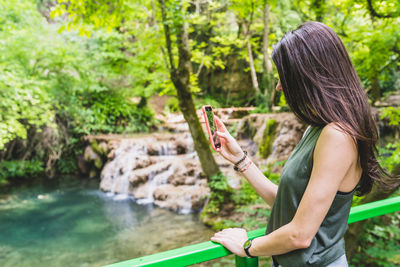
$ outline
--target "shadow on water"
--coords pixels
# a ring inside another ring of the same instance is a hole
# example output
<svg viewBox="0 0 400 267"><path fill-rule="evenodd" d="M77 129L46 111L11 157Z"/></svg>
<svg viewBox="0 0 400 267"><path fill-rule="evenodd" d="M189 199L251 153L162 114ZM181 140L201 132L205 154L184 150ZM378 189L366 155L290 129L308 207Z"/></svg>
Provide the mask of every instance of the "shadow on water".
<svg viewBox="0 0 400 267"><path fill-rule="evenodd" d="M213 232L201 224L196 214L180 215L155 207L151 204L145 205L139 205L130 199L115 201L104 193L98 190L98 180L83 180L70 177L35 185L18 187L7 193L0 193L0 266L98 266L167 250L208 240Z"/></svg>

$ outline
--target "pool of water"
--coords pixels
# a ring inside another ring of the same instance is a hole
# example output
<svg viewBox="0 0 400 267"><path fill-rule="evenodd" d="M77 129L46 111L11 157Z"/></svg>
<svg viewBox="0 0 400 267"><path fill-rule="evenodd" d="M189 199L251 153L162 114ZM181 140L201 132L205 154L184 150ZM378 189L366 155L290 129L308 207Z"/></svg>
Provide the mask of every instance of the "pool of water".
<svg viewBox="0 0 400 267"><path fill-rule="evenodd" d="M212 231L201 224L197 214L181 215L155 207L151 204L145 205L139 205L130 199L121 200L117 201L98 190L98 180L83 180L69 177L34 185L19 187L7 192L0 192L0 266L99 266L159 252L208 240L212 235Z"/></svg>

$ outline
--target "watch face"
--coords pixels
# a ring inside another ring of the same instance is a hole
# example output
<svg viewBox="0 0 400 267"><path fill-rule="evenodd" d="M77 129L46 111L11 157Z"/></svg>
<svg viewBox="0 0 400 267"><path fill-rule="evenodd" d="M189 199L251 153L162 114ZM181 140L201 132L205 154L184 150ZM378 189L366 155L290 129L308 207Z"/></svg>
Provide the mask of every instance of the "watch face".
<svg viewBox="0 0 400 267"><path fill-rule="evenodd" d="M244 245L244 249L248 249L251 245L251 240L247 240L244 244L243 247Z"/></svg>

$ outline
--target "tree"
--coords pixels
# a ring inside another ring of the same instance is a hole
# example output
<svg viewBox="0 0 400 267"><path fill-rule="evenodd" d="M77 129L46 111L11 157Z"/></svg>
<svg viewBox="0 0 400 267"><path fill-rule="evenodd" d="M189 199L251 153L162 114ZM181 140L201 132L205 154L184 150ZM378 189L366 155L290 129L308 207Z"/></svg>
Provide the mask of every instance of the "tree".
<svg viewBox="0 0 400 267"><path fill-rule="evenodd" d="M208 142L205 136L197 116L193 101L192 95L190 91L190 77L192 73L190 58L191 58L188 41L187 25L184 20L185 16L185 8L173 1L168 7L165 0L158 0L160 5L162 17L162 22L164 29L167 51L169 62L169 69L170 77L176 89L178 97L180 110L181 110L188 124L194 143L195 149L199 157L202 168L208 178L218 173L219 172L219 168L209 148ZM174 62L174 55L172 47L172 39L170 26L171 24L176 34L176 39L175 43L178 49L178 66ZM172 10L170 14L167 14L167 10Z"/></svg>
<svg viewBox="0 0 400 267"><path fill-rule="evenodd" d="M253 54L251 41L252 33L251 27L253 23L254 18L258 2L254 0L244 1L236 0L232 2L232 7L235 12L241 26L245 40L250 70L253 88L261 95L261 91L260 89L256 71L254 64Z"/></svg>
<svg viewBox="0 0 400 267"><path fill-rule="evenodd" d="M205 175L209 178L213 175L218 173L219 169L211 152L208 143L201 126L195 110L191 92L191 80L192 76L191 61L191 55L188 42L188 34L185 19L187 12L188 3L174 0L167 1L163 0L158 0L160 12L154 12L154 1L147 1L144 3L140 1L105 1L84 0L80 1L61 1L57 8L53 10L53 16L59 16L67 13L71 19L67 22L67 28L77 29L81 34L90 35L90 27L100 28L105 26L109 32L115 29L121 32L129 32L129 27L138 27L130 21L136 18L140 18L138 23L144 23L146 28L152 28L148 31L158 32L160 25L164 30L165 45L161 47L161 51L167 50L162 54L166 59L166 63L170 78L175 88L179 102L179 106L189 127L193 140L195 149L199 157L200 162ZM135 39L136 36L132 36L134 42L141 41ZM158 14L159 18L155 18Z"/></svg>
<svg viewBox="0 0 400 267"><path fill-rule="evenodd" d="M275 94L274 93L273 71L270 56L268 52L269 44L270 11L271 4L275 1L259 0L250 0L246 1L234 0L232 3L232 7L240 24L244 38L247 51L247 54L253 87L259 97L263 98L263 104L265 103L268 110L270 110L273 104ZM263 60L262 69L258 70L262 73L262 82L260 83L258 78L255 60L253 54L258 55L258 51L254 51L252 43L255 42L252 40L254 29L255 20L261 25L263 33L261 38L262 44L261 52ZM264 12L256 12L261 9Z"/></svg>
<svg viewBox="0 0 400 267"><path fill-rule="evenodd" d="M262 52L263 50L263 71L264 71L263 75L265 87L264 92L267 102L267 110L271 110L274 102L275 94L275 85L273 80L274 76L270 56L268 52L269 44L269 29L270 5L267 0L264 0L263 19L264 24L263 35L263 47Z"/></svg>

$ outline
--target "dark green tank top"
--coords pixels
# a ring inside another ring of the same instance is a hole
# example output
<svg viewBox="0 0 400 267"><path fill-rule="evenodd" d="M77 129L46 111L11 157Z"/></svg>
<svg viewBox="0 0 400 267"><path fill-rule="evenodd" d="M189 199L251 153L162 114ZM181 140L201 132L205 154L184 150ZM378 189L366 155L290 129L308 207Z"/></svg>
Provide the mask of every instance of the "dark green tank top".
<svg viewBox="0 0 400 267"><path fill-rule="evenodd" d="M335 197L331 206L316 235L308 248L295 250L284 254L272 256L282 267L320 266L326 266L345 254L345 246L343 237L348 227L347 222L355 189L348 193L338 192ZM290 222L294 216L304 193L310 178L313 165L312 156L316 143L322 131L323 127L310 127L304 136L294 149L283 168L276 198L271 213L266 233L267 234Z"/></svg>

